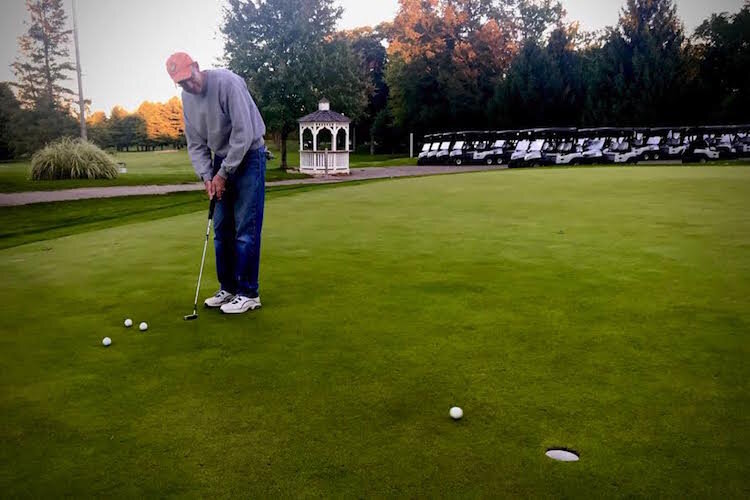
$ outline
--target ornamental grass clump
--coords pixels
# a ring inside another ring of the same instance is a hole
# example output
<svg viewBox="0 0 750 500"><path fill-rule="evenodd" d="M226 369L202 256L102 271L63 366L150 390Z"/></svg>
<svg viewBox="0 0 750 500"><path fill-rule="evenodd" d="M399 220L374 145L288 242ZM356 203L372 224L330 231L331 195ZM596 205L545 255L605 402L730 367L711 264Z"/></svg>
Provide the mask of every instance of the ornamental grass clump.
<svg viewBox="0 0 750 500"><path fill-rule="evenodd" d="M92 143L79 139L63 138L47 145L32 156L31 165L31 180L85 179L115 179L118 174L117 164L110 155Z"/></svg>

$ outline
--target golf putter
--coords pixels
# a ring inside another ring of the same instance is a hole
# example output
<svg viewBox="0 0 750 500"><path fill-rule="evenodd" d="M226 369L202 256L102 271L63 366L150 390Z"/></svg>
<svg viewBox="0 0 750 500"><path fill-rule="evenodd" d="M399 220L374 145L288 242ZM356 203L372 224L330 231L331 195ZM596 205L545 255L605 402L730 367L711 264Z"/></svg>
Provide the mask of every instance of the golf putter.
<svg viewBox="0 0 750 500"><path fill-rule="evenodd" d="M204 265L207 247L213 215L216 203L216 199L215 197L211 199L209 209L207 226L203 251L195 296L194 309L192 314L184 316L184 320L194 320L198 318L197 309L197 305L200 287Z"/></svg>

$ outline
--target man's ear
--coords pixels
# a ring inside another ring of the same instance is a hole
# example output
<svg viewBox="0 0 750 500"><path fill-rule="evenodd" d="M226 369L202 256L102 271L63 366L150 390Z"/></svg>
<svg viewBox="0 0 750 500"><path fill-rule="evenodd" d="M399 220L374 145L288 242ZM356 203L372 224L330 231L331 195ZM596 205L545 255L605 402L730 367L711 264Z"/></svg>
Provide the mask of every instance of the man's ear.
<svg viewBox="0 0 750 500"><path fill-rule="evenodd" d="M197 61L196 63L194 60L193 64L196 70L199 71L200 71L199 65Z"/></svg>

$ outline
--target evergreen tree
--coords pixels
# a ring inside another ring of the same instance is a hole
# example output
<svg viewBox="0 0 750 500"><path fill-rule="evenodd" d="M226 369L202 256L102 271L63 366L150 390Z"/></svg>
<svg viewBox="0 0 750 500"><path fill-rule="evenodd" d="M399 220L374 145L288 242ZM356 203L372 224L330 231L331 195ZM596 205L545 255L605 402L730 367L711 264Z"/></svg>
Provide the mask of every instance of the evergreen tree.
<svg viewBox="0 0 750 500"><path fill-rule="evenodd" d="M13 158L23 151L18 151L17 134L16 126L19 122L22 111L19 103L7 82L0 82L0 160L8 160Z"/></svg>
<svg viewBox="0 0 750 500"><path fill-rule="evenodd" d="M738 13L731 15L726 13L714 14L697 28L695 34L696 43L695 50L696 80L699 94L691 101L701 106L701 114L699 120L719 123L724 122L746 123L750 117L750 81L746 75L750 66L750 2L746 2Z"/></svg>
<svg viewBox="0 0 750 500"><path fill-rule="evenodd" d="M629 0L621 12L617 28L610 30L596 66L596 72L591 81L590 91L595 97L590 103L589 117L599 124L646 125L668 124L677 119L681 112L680 105L681 97L687 89L685 84L686 64L683 29L672 0Z"/></svg>
<svg viewBox="0 0 750 500"><path fill-rule="evenodd" d="M75 69L69 58L69 47L71 30L67 28L67 19L62 0L26 0L26 6L30 16L29 30L19 40L20 55L12 65L18 82L12 84L17 88L19 101L25 108L50 109L62 109L67 111L72 100L73 92L62 85L69 73Z"/></svg>
<svg viewBox="0 0 750 500"><path fill-rule="evenodd" d="M505 128L521 128L565 124L553 122L557 100L563 86L562 74L547 51L534 39L528 39L514 60L506 78L498 88L491 107L500 118L499 124Z"/></svg>

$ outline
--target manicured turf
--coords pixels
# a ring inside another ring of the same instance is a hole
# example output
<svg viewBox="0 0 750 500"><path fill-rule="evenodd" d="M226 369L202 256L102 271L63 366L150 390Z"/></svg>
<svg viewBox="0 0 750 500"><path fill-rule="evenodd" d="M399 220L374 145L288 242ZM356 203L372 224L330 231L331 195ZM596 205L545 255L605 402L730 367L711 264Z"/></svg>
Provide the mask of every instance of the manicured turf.
<svg viewBox="0 0 750 500"><path fill-rule="evenodd" d="M30 161L6 163L0 163L0 192L10 192L66 189L82 187L92 187L134 185L154 185L192 183L198 181L185 149L179 151L125 152L114 154L116 161L126 163L127 173L121 174L115 180L77 180L33 181L29 179ZM416 159L395 155L371 155L351 154L350 167L373 167L415 165ZM267 171L267 181L307 178L307 175L280 170L280 153L271 142L269 147L276 157L268 162ZM297 143L289 142L288 164L293 167L299 167L299 154L296 150Z"/></svg>
<svg viewBox="0 0 750 500"><path fill-rule="evenodd" d="M0 207L0 249L16 246L27 243L143 221L151 221L163 218L207 209L208 203L204 192L183 192L157 196L134 196L47 203L4 207ZM268 199L320 189L336 188L343 184L294 184L281 186L268 186L265 193ZM354 181L348 184L377 181L372 181Z"/></svg>
<svg viewBox="0 0 750 500"><path fill-rule="evenodd" d="M0 491L7 497L235 496L272 498L288 496L369 497L748 497L747 457L750 453L750 351L750 167L638 168L503 171L397 180L307 192L268 200L263 245L262 310L236 318L203 310L195 323L181 320L191 307L205 221L203 211L83 233L0 251L0 354ZM581 462L564 464L546 458L543 451L554 445L578 450ZM120 326L126 317L151 324L146 334ZM454 423L447 415L452 404L464 407L465 419ZM206 294L218 286L211 272L203 283ZM104 335L114 339L109 349L99 344Z"/></svg>
<svg viewBox="0 0 750 500"><path fill-rule="evenodd" d="M17 162L0 165L0 192L9 192L65 189L83 187L92 187L134 185L154 185L192 183L198 181L185 149L179 151L125 152L114 154L116 161L126 163L127 173L119 174L118 178L110 180L77 180L33 181L29 179L30 162ZM308 176L283 171L278 168L278 164L270 163L267 169L267 181L303 178Z"/></svg>

